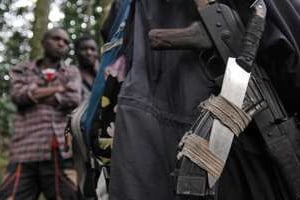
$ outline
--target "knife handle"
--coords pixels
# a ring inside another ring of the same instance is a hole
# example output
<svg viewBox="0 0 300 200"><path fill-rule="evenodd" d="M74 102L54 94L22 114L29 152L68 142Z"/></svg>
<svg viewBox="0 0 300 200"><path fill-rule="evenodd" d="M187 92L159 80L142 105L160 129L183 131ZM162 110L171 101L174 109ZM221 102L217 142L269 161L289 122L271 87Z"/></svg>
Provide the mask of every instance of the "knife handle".
<svg viewBox="0 0 300 200"><path fill-rule="evenodd" d="M241 52L240 56L237 59L238 64L242 66L246 71L250 72L254 61L255 59L259 44L263 34L265 25L266 7L263 0L260 0L255 2L256 3L251 6L255 9L255 11L252 17L249 21L246 29L245 34L242 40Z"/></svg>

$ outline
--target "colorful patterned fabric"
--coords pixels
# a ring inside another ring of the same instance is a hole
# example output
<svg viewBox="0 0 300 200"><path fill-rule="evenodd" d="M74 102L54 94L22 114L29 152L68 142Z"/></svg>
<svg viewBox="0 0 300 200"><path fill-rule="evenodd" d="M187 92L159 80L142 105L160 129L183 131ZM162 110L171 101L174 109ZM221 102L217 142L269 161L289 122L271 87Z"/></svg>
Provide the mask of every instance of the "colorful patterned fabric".
<svg viewBox="0 0 300 200"><path fill-rule="evenodd" d="M20 162L37 161L50 160L51 156L51 138L55 135L58 141L60 151L62 158L71 158L71 151L64 152L64 129L67 121L66 117L70 110L77 106L81 100L81 79L80 74L77 68L61 64L54 79L50 82L44 79L40 69L37 66L36 62L27 62L13 67L10 72L11 78L11 95L13 102L17 105L18 111L16 114L14 121L14 132L11 143L11 162ZM66 89L63 93L55 93L55 97L50 97L40 102L35 102L37 101L30 96L32 90L38 87L44 87L48 85L55 85L62 84Z"/></svg>

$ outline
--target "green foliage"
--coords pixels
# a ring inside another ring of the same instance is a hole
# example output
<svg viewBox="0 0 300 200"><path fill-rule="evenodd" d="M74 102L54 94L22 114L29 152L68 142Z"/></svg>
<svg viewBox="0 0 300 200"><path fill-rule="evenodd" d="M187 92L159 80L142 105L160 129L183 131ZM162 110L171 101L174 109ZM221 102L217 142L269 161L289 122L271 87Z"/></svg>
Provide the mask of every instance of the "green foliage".
<svg viewBox="0 0 300 200"><path fill-rule="evenodd" d="M0 89L1 93L0 100L0 136L6 136L10 135L12 128L12 121L11 123L12 118L11 118L13 113L15 109L14 106L10 100L8 93L9 91L9 78L10 78L8 74L8 65L1 65L0 70Z"/></svg>
<svg viewBox="0 0 300 200"><path fill-rule="evenodd" d="M12 133L12 116L15 111L15 107L10 98L9 93L9 76L8 71L11 66L16 64L22 61L27 59L29 54L30 48L28 44L29 39L32 35L31 28L31 13L33 9L33 4L30 6L25 6L18 4L19 0L2 0L0 3L0 71L0 160L2 156L3 160L7 157L8 139Z"/></svg>
<svg viewBox="0 0 300 200"><path fill-rule="evenodd" d="M100 30L104 20L107 14L107 11L112 1L113 0L85 0L87 1L79 0L68 0L63 4L62 9L65 15L63 22L63 27L65 27L69 33L73 41L74 41L81 36L86 34L91 35L95 38L99 46L102 46L102 39L100 34ZM74 51L70 51L70 56L73 57L74 55Z"/></svg>
<svg viewBox="0 0 300 200"><path fill-rule="evenodd" d="M6 96L7 96L8 91L9 87L9 81L8 68L5 67L5 66L1 66L3 67L0 67L0 89L1 93L0 94L1 94L0 98L2 98Z"/></svg>
<svg viewBox="0 0 300 200"><path fill-rule="evenodd" d="M29 54L30 48L28 44L29 38L32 33L30 29L31 29L31 21L29 20L30 16L30 12L32 12L33 7L23 6L17 6L16 4L18 0L2 0L0 3L0 28L1 26L0 35L0 68L7 67L7 65L14 65L22 60L27 59Z"/></svg>
<svg viewBox="0 0 300 200"><path fill-rule="evenodd" d="M11 4L12 0L4 0L0 1L0 27L3 27L5 23L4 18L4 13L8 12L9 10L9 5Z"/></svg>
<svg viewBox="0 0 300 200"><path fill-rule="evenodd" d="M9 82L8 69L6 68L0 68L0 87L1 91L0 102L0 135L5 136L7 136L11 134L12 130L12 115L15 111L15 107L11 101L8 94L9 88Z"/></svg>
<svg viewBox="0 0 300 200"><path fill-rule="evenodd" d="M96 30L97 22L101 16L101 9L102 11L101 4L100 5L101 0L89 0L85 1L81 0L69 0L63 5L62 9L65 15L65 17L63 21L63 27L65 27L71 35L71 39L75 39L84 34L90 34L95 36L97 31L97 35L98 34L100 29Z"/></svg>
<svg viewBox="0 0 300 200"><path fill-rule="evenodd" d="M0 132L2 136L8 136L11 134L12 130L12 114L13 114L15 110L15 106L14 105L8 97L3 97L1 98L0 99Z"/></svg>
<svg viewBox="0 0 300 200"><path fill-rule="evenodd" d="M1 180L2 180L5 170L6 167L8 163L7 157L3 155L0 154L0 178L0 182L3 182Z"/></svg>
<svg viewBox="0 0 300 200"><path fill-rule="evenodd" d="M6 49L4 55L6 59L5 62L5 64L14 65L28 58L28 54L30 49L28 45L28 39L25 35L18 31L14 32L13 31L12 35L9 40L5 43Z"/></svg>

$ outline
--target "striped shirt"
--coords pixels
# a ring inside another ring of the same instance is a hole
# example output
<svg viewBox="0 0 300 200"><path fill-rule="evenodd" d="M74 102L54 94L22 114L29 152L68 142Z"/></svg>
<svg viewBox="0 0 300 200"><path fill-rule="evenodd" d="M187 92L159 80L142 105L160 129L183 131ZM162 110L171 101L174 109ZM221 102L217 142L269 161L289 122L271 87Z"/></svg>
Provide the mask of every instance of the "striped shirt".
<svg viewBox="0 0 300 200"><path fill-rule="evenodd" d="M10 149L10 158L12 162L42 161L51 159L51 144L53 136L56 136L62 158L66 159L71 157L71 151L67 152L64 151L64 131L67 119L66 118L67 114L81 102L81 79L79 71L76 67L61 64L56 73L56 78L49 83L44 79L40 69L37 66L36 62L27 62L13 67L10 71L11 81L11 96L18 109L14 121L14 135L13 133ZM49 97L37 103L30 95L33 90L38 87L45 87L47 84L56 85L60 84L64 86L66 90L60 93L56 93L53 97Z"/></svg>

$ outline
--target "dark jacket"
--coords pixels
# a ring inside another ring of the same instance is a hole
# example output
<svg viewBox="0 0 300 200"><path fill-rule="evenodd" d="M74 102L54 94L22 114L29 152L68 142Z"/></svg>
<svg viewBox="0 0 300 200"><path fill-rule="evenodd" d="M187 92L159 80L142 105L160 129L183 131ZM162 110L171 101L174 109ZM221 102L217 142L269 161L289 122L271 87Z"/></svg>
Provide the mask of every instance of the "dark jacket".
<svg viewBox="0 0 300 200"><path fill-rule="evenodd" d="M119 95L115 137L113 148L110 191L110 200L162 200L185 199L175 195L173 178L171 175L174 171L176 160L177 146L181 138L199 113L197 107L201 101L205 100L217 89L214 81L207 77L203 69L205 67L199 59L197 52L186 50L175 50L153 51L150 47L148 36L149 30L153 28L176 28L185 27L200 19L193 1L169 0L138 0L133 3L134 15L130 20L131 30L128 41L132 41L129 55L133 55L132 62L127 63L130 68ZM219 182L216 199L256 200L271 199L294 199L293 195L285 185L284 181L269 155L263 140L257 129L251 127L237 139L235 139L224 171ZM268 12L266 30L258 56L258 61L269 73L283 102L290 114L297 112L300 107L294 92L299 90L299 77L300 67L298 50L300 25L299 16L299 4L294 0L290 1L286 0L277 1L267 0ZM243 12L244 6L241 0L225 1L225 3L238 9L246 23L248 15Z"/></svg>

